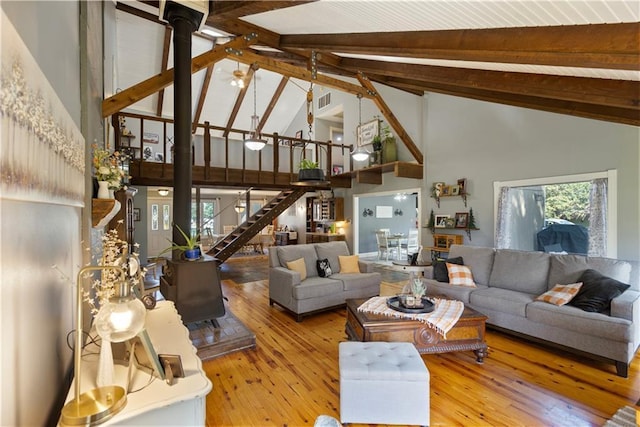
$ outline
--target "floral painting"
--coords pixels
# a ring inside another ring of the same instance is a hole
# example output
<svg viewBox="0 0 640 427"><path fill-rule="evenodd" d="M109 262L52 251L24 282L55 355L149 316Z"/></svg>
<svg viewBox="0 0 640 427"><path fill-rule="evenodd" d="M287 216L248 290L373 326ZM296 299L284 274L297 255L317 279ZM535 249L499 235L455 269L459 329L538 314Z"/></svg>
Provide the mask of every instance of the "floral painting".
<svg viewBox="0 0 640 427"><path fill-rule="evenodd" d="M0 198L80 206L84 206L85 180L85 141L80 131L11 23L3 17L0 83Z"/></svg>

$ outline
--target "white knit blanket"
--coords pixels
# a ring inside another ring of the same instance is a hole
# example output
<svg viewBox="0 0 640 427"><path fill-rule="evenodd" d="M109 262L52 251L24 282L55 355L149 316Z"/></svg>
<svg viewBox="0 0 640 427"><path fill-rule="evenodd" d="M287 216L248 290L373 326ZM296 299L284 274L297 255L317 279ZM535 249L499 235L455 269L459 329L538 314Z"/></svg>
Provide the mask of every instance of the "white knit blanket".
<svg viewBox="0 0 640 427"><path fill-rule="evenodd" d="M435 304L435 309L429 313L406 313L395 310L387 306L388 296L379 296L371 298L358 307L359 312L369 313L399 318L405 318L419 321L427 324L434 328L442 337L446 339L446 333L456 324L464 310L464 304L460 301L435 298L430 298Z"/></svg>

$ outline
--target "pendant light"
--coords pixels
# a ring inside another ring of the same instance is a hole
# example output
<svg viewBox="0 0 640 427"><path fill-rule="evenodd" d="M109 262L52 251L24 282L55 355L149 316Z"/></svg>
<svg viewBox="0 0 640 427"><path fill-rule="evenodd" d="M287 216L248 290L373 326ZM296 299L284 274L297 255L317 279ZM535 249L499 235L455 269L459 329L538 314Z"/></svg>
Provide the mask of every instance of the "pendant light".
<svg viewBox="0 0 640 427"><path fill-rule="evenodd" d="M238 213L243 213L245 209L245 206L241 203L240 198L241 193L239 192L238 191L238 196L236 204L234 207L234 210Z"/></svg>
<svg viewBox="0 0 640 427"><path fill-rule="evenodd" d="M359 106L359 125L357 133L356 147L351 153L353 160L358 161L363 161L368 159L370 154L368 150L361 146L361 129L362 127L361 110L362 94L358 94Z"/></svg>
<svg viewBox="0 0 640 427"><path fill-rule="evenodd" d="M245 146L249 149L253 151L258 151L262 149L266 144L266 140L261 139L258 131L259 123L259 118L256 112L257 73L255 73L253 81L254 103L254 112L251 118L251 124L249 138L244 141Z"/></svg>

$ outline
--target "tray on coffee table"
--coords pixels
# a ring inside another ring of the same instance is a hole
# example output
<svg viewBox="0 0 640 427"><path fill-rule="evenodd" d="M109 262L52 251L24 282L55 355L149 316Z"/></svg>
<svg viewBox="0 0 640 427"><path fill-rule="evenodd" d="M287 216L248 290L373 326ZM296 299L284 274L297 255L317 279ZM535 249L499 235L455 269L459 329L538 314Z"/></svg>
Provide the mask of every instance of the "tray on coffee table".
<svg viewBox="0 0 640 427"><path fill-rule="evenodd" d="M387 306L394 310L405 313L419 314L428 313L432 312L435 308L435 304L427 298L422 298L422 307L407 307L402 304L397 296L395 297L391 297L387 299Z"/></svg>

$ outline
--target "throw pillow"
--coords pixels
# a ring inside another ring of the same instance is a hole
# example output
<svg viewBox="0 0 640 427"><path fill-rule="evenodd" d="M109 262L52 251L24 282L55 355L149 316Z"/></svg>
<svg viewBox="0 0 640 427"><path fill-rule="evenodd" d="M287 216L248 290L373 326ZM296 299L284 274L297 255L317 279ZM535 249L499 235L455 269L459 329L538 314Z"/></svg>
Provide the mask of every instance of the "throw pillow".
<svg viewBox="0 0 640 427"><path fill-rule="evenodd" d="M449 277L447 268L446 263L450 263L454 264L463 265L463 257L457 257L444 260L436 260L433 264L433 278L439 282L443 282L448 283L449 281Z"/></svg>
<svg viewBox="0 0 640 427"><path fill-rule="evenodd" d="M305 280L307 276L306 268L304 258L300 258L293 261L287 262L287 268L290 270L298 272L300 275L301 281Z"/></svg>
<svg viewBox="0 0 640 427"><path fill-rule="evenodd" d="M338 256L340 267L340 273L360 273L358 261L359 261L359 255L352 255L350 256Z"/></svg>
<svg viewBox="0 0 640 427"><path fill-rule="evenodd" d="M447 262L446 265L448 272L449 283L453 285L471 287L477 287L473 279L471 271L467 266L450 263Z"/></svg>
<svg viewBox="0 0 640 427"><path fill-rule="evenodd" d="M332 271L330 265L329 260L325 258L326 259L316 260L318 276L322 277L329 277L332 273Z"/></svg>
<svg viewBox="0 0 640 427"><path fill-rule="evenodd" d="M631 285L625 284L591 269L586 269L578 280L584 284L578 293L568 304L589 312L604 312L610 309L610 304L612 299L622 294Z"/></svg>
<svg viewBox="0 0 640 427"><path fill-rule="evenodd" d="M557 284L550 290L542 294L535 299L539 301L542 301L560 306L564 305L571 301L577 294L582 286L581 282L572 284L566 285Z"/></svg>

